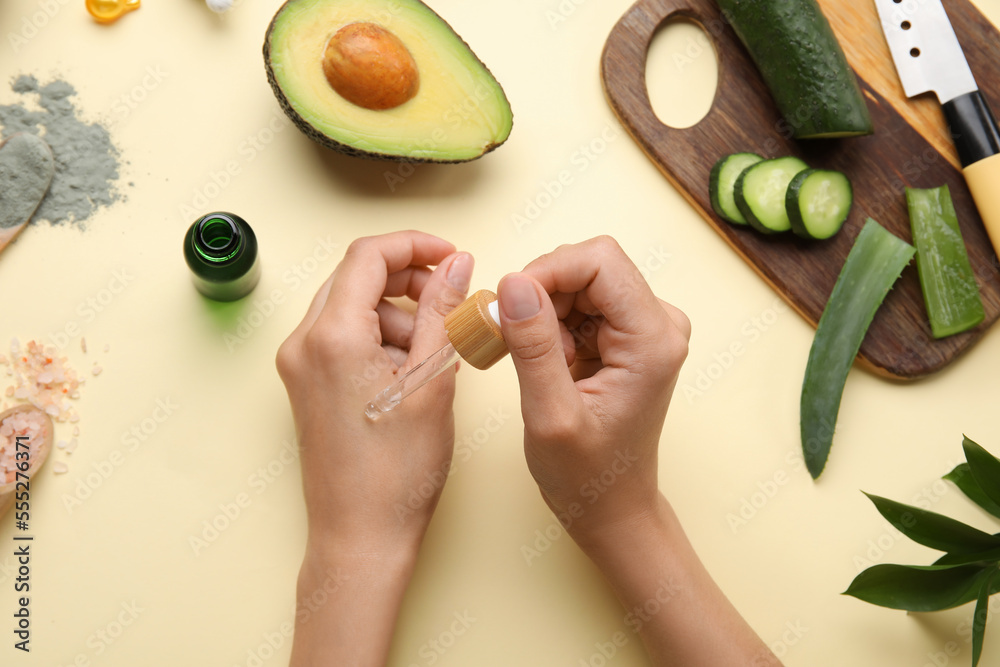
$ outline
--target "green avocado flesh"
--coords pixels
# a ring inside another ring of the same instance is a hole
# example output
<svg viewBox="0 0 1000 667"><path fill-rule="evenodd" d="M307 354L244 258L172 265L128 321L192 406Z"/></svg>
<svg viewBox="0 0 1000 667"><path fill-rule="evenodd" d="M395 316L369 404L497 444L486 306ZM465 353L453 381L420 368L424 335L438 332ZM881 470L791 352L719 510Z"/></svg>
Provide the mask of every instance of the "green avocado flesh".
<svg viewBox="0 0 1000 667"><path fill-rule="evenodd" d="M268 29L263 50L268 79L283 110L304 133L325 146L351 155L411 162L460 162L476 159L506 141L512 126L512 111L500 84L451 27L427 6L417 0L288 0L278 11ZM355 23L373 23L396 35L413 57L419 76L419 88L412 98L393 108L374 110L353 104L333 89L324 73L323 61L328 41L343 27Z"/></svg>

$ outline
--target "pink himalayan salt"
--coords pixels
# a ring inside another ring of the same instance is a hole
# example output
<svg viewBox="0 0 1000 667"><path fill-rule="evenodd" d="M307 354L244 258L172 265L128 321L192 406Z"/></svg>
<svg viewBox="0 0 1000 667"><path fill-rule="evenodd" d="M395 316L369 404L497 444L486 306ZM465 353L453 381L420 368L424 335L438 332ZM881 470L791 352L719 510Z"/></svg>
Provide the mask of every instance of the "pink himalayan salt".
<svg viewBox="0 0 1000 667"><path fill-rule="evenodd" d="M78 421L78 416L67 399L79 397L79 388L84 382L68 364L67 358L57 356L55 348L51 346L44 346L36 341L30 341L23 348L17 338L11 340L9 357L3 357L0 364L8 366L7 373L13 377L14 383L5 389L6 396L27 401L44 411L59 422Z"/></svg>
<svg viewBox="0 0 1000 667"><path fill-rule="evenodd" d="M44 418L37 411L17 412L5 418L0 424L0 477L6 485L16 480L17 467L16 450L16 436L29 436L29 466L35 463L43 439L41 435L45 426Z"/></svg>

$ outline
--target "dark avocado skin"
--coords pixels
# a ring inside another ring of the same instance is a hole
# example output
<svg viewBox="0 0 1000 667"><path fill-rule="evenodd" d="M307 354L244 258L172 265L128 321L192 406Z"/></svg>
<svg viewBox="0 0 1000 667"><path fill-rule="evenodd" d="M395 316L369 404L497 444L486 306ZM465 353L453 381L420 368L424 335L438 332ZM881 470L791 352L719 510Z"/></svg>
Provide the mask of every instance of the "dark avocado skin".
<svg viewBox="0 0 1000 667"><path fill-rule="evenodd" d="M310 124L296 112L277 81L271 66L271 36L277 21L288 5L298 2L298 0L286 0L275 14L267 29L263 46L263 54L267 79L283 111L304 134L322 146L350 156L366 159L407 163L428 163L451 164L475 160L496 149L501 144L493 143L489 145L478 155L472 158L451 160L430 158L415 157L366 151L332 139ZM465 47L489 73L488 69L469 47L467 43L452 29L450 25L434 12L430 10L436 16L452 31Z"/></svg>

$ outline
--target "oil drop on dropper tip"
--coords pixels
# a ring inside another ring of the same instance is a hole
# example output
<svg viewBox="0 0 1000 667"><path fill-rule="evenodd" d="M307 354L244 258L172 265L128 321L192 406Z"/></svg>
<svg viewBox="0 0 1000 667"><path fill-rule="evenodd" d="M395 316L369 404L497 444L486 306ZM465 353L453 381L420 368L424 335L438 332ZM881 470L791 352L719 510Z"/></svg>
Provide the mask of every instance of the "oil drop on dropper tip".
<svg viewBox="0 0 1000 667"><path fill-rule="evenodd" d="M430 356L383 390L366 405L365 413L372 421L396 407L408 396L457 362L461 358L478 369L485 370L504 357L508 352L500 328L497 295L488 290L479 290L445 317L444 326L450 342Z"/></svg>

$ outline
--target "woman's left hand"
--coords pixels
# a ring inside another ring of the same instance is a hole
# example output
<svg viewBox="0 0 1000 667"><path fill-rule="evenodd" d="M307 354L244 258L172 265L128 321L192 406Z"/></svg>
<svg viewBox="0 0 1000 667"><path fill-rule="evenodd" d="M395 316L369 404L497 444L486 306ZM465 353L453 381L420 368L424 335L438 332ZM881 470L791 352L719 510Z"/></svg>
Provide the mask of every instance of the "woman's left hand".
<svg viewBox="0 0 1000 667"><path fill-rule="evenodd" d="M467 253L456 253L453 244L424 233L409 231L359 239L351 244L338 267L318 292L304 318L278 350L277 367L289 395L300 444L303 481L308 515L310 547L372 554L417 549L446 480L454 444L454 372L446 372L376 422L364 415L365 404L390 383L448 342L442 318L464 300L471 280L474 259ZM415 315L389 302L387 298L405 296L417 302Z"/></svg>

